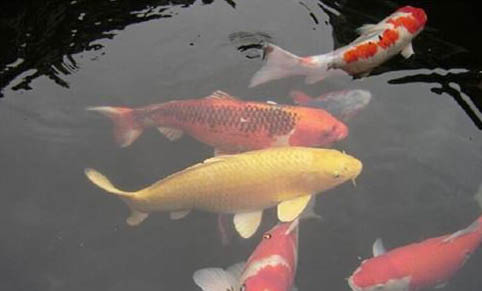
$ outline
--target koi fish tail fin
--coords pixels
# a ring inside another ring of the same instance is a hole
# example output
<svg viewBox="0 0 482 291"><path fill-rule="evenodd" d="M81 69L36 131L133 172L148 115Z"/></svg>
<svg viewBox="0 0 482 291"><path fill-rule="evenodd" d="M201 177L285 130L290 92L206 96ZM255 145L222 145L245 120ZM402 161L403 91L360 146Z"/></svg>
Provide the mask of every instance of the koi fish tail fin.
<svg viewBox="0 0 482 291"><path fill-rule="evenodd" d="M289 95L290 95L290 97L296 105L305 105L309 103L313 98L310 96L301 91L296 90L292 90Z"/></svg>
<svg viewBox="0 0 482 291"><path fill-rule="evenodd" d="M268 44L264 50L264 54L263 58L265 58L266 62L262 68L255 73L250 82L249 87L254 87L269 81L280 79L290 76L302 74L303 69L302 64L302 58L280 48L272 44Z"/></svg>
<svg viewBox="0 0 482 291"><path fill-rule="evenodd" d="M139 224L148 217L148 213L141 212L135 209L133 204L135 203L136 196L137 192L129 192L121 190L116 187L111 183L107 177L97 171L93 169L88 168L84 170L84 171L87 178L94 184L107 192L114 194L118 196L128 205L131 210L131 214L126 221L128 225L134 226Z"/></svg>
<svg viewBox="0 0 482 291"><path fill-rule="evenodd" d="M114 136L117 143L122 147L126 147L133 143L141 134L144 128L143 124L137 120L134 116L134 109L123 107L114 107L103 106L99 107L88 107L87 110L91 111L95 111L100 113L108 117L113 121L114 125Z"/></svg>
<svg viewBox="0 0 482 291"><path fill-rule="evenodd" d="M331 67L335 57L336 56L331 53L309 57L304 58L305 68L304 76L306 74L305 81L306 84L313 84L318 82L330 76L341 75L347 74L343 70L339 69L335 69Z"/></svg>

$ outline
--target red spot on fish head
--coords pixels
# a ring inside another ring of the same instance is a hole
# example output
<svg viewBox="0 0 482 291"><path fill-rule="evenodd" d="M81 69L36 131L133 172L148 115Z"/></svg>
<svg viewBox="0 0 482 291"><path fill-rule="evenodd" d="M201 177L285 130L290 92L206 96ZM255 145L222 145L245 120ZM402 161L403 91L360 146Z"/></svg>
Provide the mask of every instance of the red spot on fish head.
<svg viewBox="0 0 482 291"><path fill-rule="evenodd" d="M410 6L405 6L396 11L400 12L409 13L411 16L401 16L394 18L389 19L387 22L392 24L396 27L404 26L409 32L413 34L419 32L424 26L427 20L427 17L423 9L417 8Z"/></svg>
<svg viewBox="0 0 482 291"><path fill-rule="evenodd" d="M417 21L421 26L425 25L425 24L427 20L427 16L424 10L423 9L411 6L404 6L397 10L397 11L411 13L412 15Z"/></svg>

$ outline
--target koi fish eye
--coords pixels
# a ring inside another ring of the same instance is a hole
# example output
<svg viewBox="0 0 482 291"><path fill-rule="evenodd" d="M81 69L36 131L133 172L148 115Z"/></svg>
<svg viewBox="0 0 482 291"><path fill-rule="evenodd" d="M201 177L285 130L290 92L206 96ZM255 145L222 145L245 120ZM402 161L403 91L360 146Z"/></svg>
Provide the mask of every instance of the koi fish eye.
<svg viewBox="0 0 482 291"><path fill-rule="evenodd" d="M245 291L246 289L246 284L243 284L240 289L240 291Z"/></svg>
<svg viewBox="0 0 482 291"><path fill-rule="evenodd" d="M263 239L269 239L273 236L269 233L267 233L263 235Z"/></svg>

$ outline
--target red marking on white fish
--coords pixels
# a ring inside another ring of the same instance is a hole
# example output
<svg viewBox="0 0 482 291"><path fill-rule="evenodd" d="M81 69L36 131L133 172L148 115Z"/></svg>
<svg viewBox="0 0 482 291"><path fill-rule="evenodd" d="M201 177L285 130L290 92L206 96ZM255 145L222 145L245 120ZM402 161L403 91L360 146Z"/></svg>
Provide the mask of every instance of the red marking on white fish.
<svg viewBox="0 0 482 291"><path fill-rule="evenodd" d="M250 88L266 82L291 76L300 75L306 76L306 83L313 83L321 80L328 76L344 72L352 75L367 74L373 69L400 52L404 57L408 57L413 53L411 42L423 29L427 20L424 10L410 6L406 6L399 9L375 25L365 25L359 28L360 36L351 43L332 52L316 56L300 57L271 44L267 45L265 52L266 63L251 79Z"/></svg>

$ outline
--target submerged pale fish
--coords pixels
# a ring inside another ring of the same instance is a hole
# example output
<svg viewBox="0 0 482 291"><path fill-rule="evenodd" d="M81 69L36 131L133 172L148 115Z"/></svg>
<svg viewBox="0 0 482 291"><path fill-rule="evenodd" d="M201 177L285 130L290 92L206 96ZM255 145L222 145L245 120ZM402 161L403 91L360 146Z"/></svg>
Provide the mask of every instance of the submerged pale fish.
<svg viewBox="0 0 482 291"><path fill-rule="evenodd" d="M220 156L212 158L169 176L139 191L129 192L120 190L111 184L106 177L92 169L86 169L86 174L90 181L105 190L118 196L126 202L133 212L126 222L131 225L139 225L152 211L169 211L172 219L183 218L193 209L217 213L235 213L234 222L236 230L244 237L249 237L255 232L261 221L263 209L277 206L278 218L282 221L292 221L299 215L310 201L312 195L332 188L346 181L355 179L362 170L362 163L354 157L336 150L299 147L279 147L233 155Z"/></svg>
<svg viewBox="0 0 482 291"><path fill-rule="evenodd" d="M326 110L336 117L344 121L348 121L359 112L368 105L371 99L371 94L369 91L356 89L357 90L347 90L335 91L327 93L315 98L307 95L303 92L294 90L290 92L290 96L296 104L310 107L321 108Z"/></svg>
<svg viewBox="0 0 482 291"><path fill-rule="evenodd" d="M317 82L330 75L345 73L364 76L369 74L371 70L378 66L397 54L401 53L403 57L408 58L413 54L412 41L423 29L427 20L424 10L410 6L404 6L377 24L366 24L358 29L360 36L351 43L326 54L304 57L299 57L272 44L268 44L265 49L266 64L252 77L250 84L250 88L269 81L297 75L306 76L305 82L311 84Z"/></svg>

